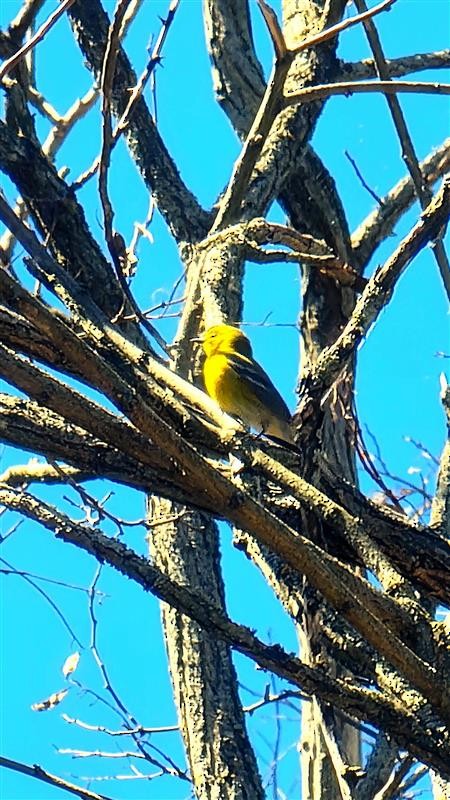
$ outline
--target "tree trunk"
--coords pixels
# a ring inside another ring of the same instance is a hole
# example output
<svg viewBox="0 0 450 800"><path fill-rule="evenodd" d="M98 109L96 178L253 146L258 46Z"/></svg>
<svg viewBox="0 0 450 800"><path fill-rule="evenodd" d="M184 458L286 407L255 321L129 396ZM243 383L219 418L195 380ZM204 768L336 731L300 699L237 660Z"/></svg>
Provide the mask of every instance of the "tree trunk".
<svg viewBox="0 0 450 800"><path fill-rule="evenodd" d="M359 732L334 710L321 708L317 702L303 704L302 713L301 746L302 800L334 800L342 795L341 777L346 782L345 766L359 767L361 758ZM313 270L302 268L302 312L300 322L302 341L302 372L306 372L322 350L336 338L351 313L354 303L354 293L322 278ZM353 397L353 372L347 372L345 378L330 396L308 457L303 460L308 466L305 476L317 486L321 485L320 455L332 471L355 485L356 477L353 446L350 431L345 422ZM330 653L329 640L324 634L324 630L335 631L336 617L313 587L305 585L303 591L303 617L299 632L303 660L312 666L325 663L331 674L341 677L346 674ZM283 7L284 34L288 47L294 47L324 26L322 4L293 0L285 0ZM347 228L332 180L329 196L335 199L334 207L339 209L339 217L335 222L335 232L330 234L330 208L319 208L315 214L307 213L307 220L291 218L291 223L300 230L325 239L332 248L336 248L336 241L346 241ZM302 52L295 61L286 86L307 85L308 81L305 71L305 57ZM323 533L309 515L305 515L304 523L307 527L309 537L320 540L324 547ZM335 22L342 13L345 3L333 3L328 11L336 17L329 22ZM308 211L308 201L315 204L316 200L308 190L309 186L303 186L303 208ZM337 753L330 748L330 736L335 742ZM324 725L328 730L324 736Z"/></svg>
<svg viewBox="0 0 450 800"><path fill-rule="evenodd" d="M202 629L199 625L166 604L162 604L162 617L174 696L196 796L201 800L257 800L264 797L254 754L247 737L244 716L238 692L236 676L229 647ZM187 586L199 596L224 608L224 595L220 569L220 558L217 526L207 515L193 512L163 499L153 497L149 502L149 518L154 527L149 538L151 555L154 563L178 584Z"/></svg>

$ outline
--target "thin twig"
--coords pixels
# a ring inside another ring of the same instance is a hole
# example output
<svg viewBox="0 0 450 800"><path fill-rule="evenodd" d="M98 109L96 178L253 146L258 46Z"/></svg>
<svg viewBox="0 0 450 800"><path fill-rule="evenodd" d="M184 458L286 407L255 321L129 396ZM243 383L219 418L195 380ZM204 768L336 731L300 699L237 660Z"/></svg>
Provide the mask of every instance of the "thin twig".
<svg viewBox="0 0 450 800"><path fill-rule="evenodd" d="M386 99L402 149L403 158L413 181L416 193L423 211L431 200L432 194L431 190L426 184L423 177L413 143L399 99L386 93ZM390 82L389 73L379 35L373 19L367 19L363 22L368 41L373 53L377 74L381 80ZM441 237L434 242L432 247L444 286L450 300L450 266ZM353 0L359 12L364 12L367 8L365 0Z"/></svg>
<svg viewBox="0 0 450 800"><path fill-rule="evenodd" d="M383 203L382 199L376 193L369 185L364 178L354 158L350 154L346 149L344 153L349 162L353 168L356 174L362 185L375 201L381 206Z"/></svg>
<svg viewBox="0 0 450 800"><path fill-rule="evenodd" d="M22 570L18 570L14 568L10 568L9 570L0 570L1 573L6 575L8 574L29 577L33 579L70 589L82 592L88 594L89 590L85 587L50 578L26 571ZM97 595L103 597L107 597L106 593L102 592L97 592ZM2 537L3 542L6 537ZM4 559L0 559L0 560L4 561Z"/></svg>
<svg viewBox="0 0 450 800"><path fill-rule="evenodd" d="M324 42L346 30L379 14L384 11L388 11L397 0L382 0L384 1L370 9L344 20L304 41L297 47L290 51L295 55L305 50Z"/></svg>
<svg viewBox="0 0 450 800"><path fill-rule="evenodd" d="M305 88L297 92L289 93L283 98L283 106L288 107L301 103L307 103L333 96L343 94L349 96L355 93L381 93L393 95L400 93L419 93L445 96L450 94L450 84L446 84L435 82L407 81L381 81L374 80L370 81L341 82L326 84L319 84L315 86Z"/></svg>
<svg viewBox="0 0 450 800"><path fill-rule="evenodd" d="M278 42L279 36L277 32L276 60L262 100L239 157L235 163L229 183L220 204L211 232L216 231L235 221L255 165L261 153L275 119L282 107L293 104L282 98L282 90L290 67L296 55L305 50L332 39L340 33L367 18L367 14L355 16L329 28L305 40L295 49L289 50ZM390 7L397 0L386 0L370 10L369 17ZM273 18L263 15L266 23ZM268 26L273 39L272 27ZM288 95L289 98L297 95Z"/></svg>
<svg viewBox="0 0 450 800"><path fill-rule="evenodd" d="M156 329L141 313L124 275L124 265L127 261L125 244L120 234L114 232L113 227L114 211L108 193L108 173L113 142L111 104L114 79L120 35L124 18L131 0L118 0L113 20L109 30L103 65L101 82L103 127L102 146L99 167L99 191L103 213L104 230L106 242L116 271L116 275L124 295L124 305L127 300L139 320L165 353L168 353L166 342ZM123 306L117 317L122 314Z"/></svg>
<svg viewBox="0 0 450 800"><path fill-rule="evenodd" d="M114 759L115 758L126 758L147 759L144 754L137 751L119 751L109 752L98 750L89 751L70 748L58 748L57 752L62 755L69 755L73 758L86 758L97 757Z"/></svg>
<svg viewBox="0 0 450 800"><path fill-rule="evenodd" d="M100 564L97 569L90 588L89 614L91 621L91 638L90 649L103 678L105 688L113 699L127 727L132 723L134 729L140 729L138 722L134 717L127 709L113 687L105 664L100 656L97 645L97 631L98 621L95 612L94 598L96 586L101 574L102 565ZM145 759L154 766L160 769L165 774L175 775L184 780L189 780L185 772L177 766L173 760L156 746L150 743L145 746L140 739L140 735L132 733L132 737L140 753L140 757ZM153 750L166 760L170 767L166 766L152 756L145 747Z"/></svg>
<svg viewBox="0 0 450 800"><path fill-rule="evenodd" d="M24 774L41 781L73 794L85 800L112 800L106 796L98 794L89 790L66 781L59 777L48 772L36 764L32 766L0 756L0 766Z"/></svg>
<svg viewBox="0 0 450 800"><path fill-rule="evenodd" d="M78 719L69 717L66 713L61 715L63 720L69 724L75 725L85 730L103 733L112 736L130 736L142 734L154 734L172 732L177 732L180 730L179 725L152 727L138 726L134 728L119 730L113 730L100 725L92 725L85 723Z"/></svg>
<svg viewBox="0 0 450 800"><path fill-rule="evenodd" d="M315 683L313 693L323 693L326 702L331 702L331 696L318 687L318 681L325 682L328 688L335 687L339 689L333 696L332 701L341 705L346 697L352 696L352 713L359 717L357 697L364 697L364 718L372 721L375 712L379 716L382 707L387 714L388 708L394 707L386 697L378 692L365 689L360 691L357 687L329 677L320 669L310 670L296 658L280 652L280 648L264 645L246 629L229 621L211 604L199 604L187 589L173 584L161 572L116 540L112 540L87 526L74 524L65 515L24 493L0 489L0 502L39 520L48 528L56 530L61 538L68 541L76 540L77 544L95 553L97 558L107 561L167 602L180 608L181 601L183 613L187 613L209 629L213 627L220 636L233 641L233 646L251 656L258 652L256 659L261 666L270 670L309 691ZM434 739L432 727L427 727L426 732L419 726L412 729L409 723L408 744L412 754L421 759L448 774L448 764L445 745L428 749ZM403 716L395 706L395 735L401 746L404 739L400 722ZM422 746L417 746L419 741L429 742L426 747L427 753L422 758ZM386 715L384 725L393 732L394 726L387 721L392 718ZM400 646L403 664L404 648ZM381 622L384 637L386 631ZM410 718L405 714L404 721Z"/></svg>
<svg viewBox="0 0 450 800"><path fill-rule="evenodd" d="M156 42L148 61L134 88L130 91L130 95L127 105L116 126L112 134L111 151L115 147L120 137L126 130L135 107L144 90L149 79L158 65L161 61L162 53L162 49L175 16L180 0L171 0L166 18L162 20L162 26ZM79 176L77 180L72 183L72 188L76 191L82 187L98 170L100 163L100 156L98 156L87 170Z"/></svg>
<svg viewBox="0 0 450 800"><path fill-rule="evenodd" d="M439 460L429 449L426 445L414 438L410 436L405 436L404 441L412 444L415 448L421 452L422 456L431 461L435 464L435 466L439 467Z"/></svg>
<svg viewBox="0 0 450 800"><path fill-rule="evenodd" d="M15 67L17 63L33 49L39 42L43 40L46 35L59 19L71 6L75 0L62 0L61 3L36 32L16 53L4 62L0 69L0 82Z"/></svg>
<svg viewBox="0 0 450 800"><path fill-rule="evenodd" d="M12 21L9 26L8 32L13 40L22 39L28 29L31 29L34 25L37 16L47 0L24 0L24 1L17 15Z"/></svg>
<svg viewBox="0 0 450 800"><path fill-rule="evenodd" d="M47 602L55 612L63 624L70 636L72 641L75 641L80 648L83 649L83 644L77 636L66 618L53 599L26 573L22 573L15 568L12 564L2 557L0 557L0 561L8 567L13 573L18 575L38 592Z"/></svg>
<svg viewBox="0 0 450 800"><path fill-rule="evenodd" d="M129 100L115 131L113 135L114 145L116 140L126 128L136 104L142 94L149 79L154 72L157 65L161 63L162 51L168 34L176 13L180 0L171 0L166 17L161 20L161 28L147 64L136 85L133 89L130 94Z"/></svg>

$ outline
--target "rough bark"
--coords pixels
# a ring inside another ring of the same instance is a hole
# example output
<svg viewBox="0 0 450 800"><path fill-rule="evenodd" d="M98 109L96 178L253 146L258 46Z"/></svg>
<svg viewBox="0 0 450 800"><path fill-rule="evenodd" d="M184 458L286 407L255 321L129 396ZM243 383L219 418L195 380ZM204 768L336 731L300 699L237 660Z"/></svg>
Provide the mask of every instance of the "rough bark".
<svg viewBox="0 0 450 800"><path fill-rule="evenodd" d="M162 617L176 704L196 795L203 800L257 800L264 797L254 754L246 734L245 722L229 646L171 606L162 604ZM221 575L218 532L211 518L153 496L149 504L149 518L154 528L150 541L150 551L153 561L170 579L194 592L200 600L204 598L221 608L225 608L224 591ZM164 519L172 519L178 515L182 518L174 523L165 523Z"/></svg>
<svg viewBox="0 0 450 800"><path fill-rule="evenodd" d="M377 509L358 492L355 470L354 431L351 422L356 346L391 296L395 283L410 259L439 233L448 216L448 185L395 253L367 284L355 310L354 289L304 259L302 267L302 375L306 398L298 408L300 456L254 443L241 429L221 429L224 419L181 379L196 380L197 366L190 339L205 325L242 319L244 260L254 254L269 259L249 233L276 199L288 213L294 234L310 234L337 262L362 271L374 249L415 198L411 181L396 187L380 210L351 239L345 214L332 177L309 143L324 103L293 106L274 115L239 201L227 209L224 193L211 213L203 210L182 180L141 97L124 131L131 154L180 248L186 270L187 296L176 338L177 352L170 369L155 358L136 320L115 320L124 300L120 284L89 229L76 193L59 175L38 141L26 94L27 73L21 66L7 92L6 120L0 124L0 165L14 182L47 249L19 221L13 232L32 258L29 270L67 306L64 315L32 296L5 271L1 275L0 374L31 400L0 395L0 439L42 454L65 465L17 466L1 475L3 502L115 567L160 598L171 675L194 788L198 800L256 799L264 796L254 753L247 735L232 658L232 647L310 693L302 713L302 800L370 800L401 772L400 746L448 778L448 630L431 618L432 601L450 599L448 447L444 449L430 528L420 528L385 508ZM151 564L96 531L79 526L20 490L24 483L93 478L100 476L150 492L148 506ZM206 25L218 96L240 137L246 139L266 89L254 50L246 0L205 1ZM278 647L263 645L251 632L226 619L216 516L235 525L235 541L257 565L298 627L304 664ZM297 54L282 88L299 88L335 79L348 67L354 77L373 72L372 64L344 65L335 58L336 39ZM288 47L296 47L311 34L340 20L345 1L284 0L283 31ZM109 22L99 0L77 0L69 12L80 47L95 78L101 76ZM121 45L110 100L117 119L123 113L136 77ZM354 718L380 725L380 734L361 778L359 736ZM34 364L31 358L100 392L116 409L112 413ZM445 146L423 163L429 187L449 164ZM8 57L20 43L9 34L0 36L0 52ZM383 590L375 589L362 577L365 566L378 577ZM237 476L228 462L229 451L244 459ZM434 786L437 797L449 787L436 773ZM413 67L410 61L388 66L401 72ZM19 39L25 32L23 19L15 30ZM427 63L447 64L446 54ZM422 606L416 589L428 596ZM247 224L247 239L238 228Z"/></svg>

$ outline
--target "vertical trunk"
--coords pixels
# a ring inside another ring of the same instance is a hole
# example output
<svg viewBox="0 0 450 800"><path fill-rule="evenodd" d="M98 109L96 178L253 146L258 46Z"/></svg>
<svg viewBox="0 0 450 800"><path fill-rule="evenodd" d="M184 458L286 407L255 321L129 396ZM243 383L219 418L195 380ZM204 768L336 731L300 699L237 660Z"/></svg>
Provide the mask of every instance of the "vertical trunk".
<svg viewBox="0 0 450 800"><path fill-rule="evenodd" d="M324 286L317 275L305 269L303 273L303 312L302 316L303 368L315 360L321 348L336 336L343 321L341 307L347 290L340 290L335 286ZM326 404L321 426L315 437L314 445L320 447L320 454L326 461L328 468L351 483L356 484L356 474L351 436L345 422L346 412L352 408L353 374L348 373L331 394ZM333 800L341 795L335 779L335 766L322 733L322 724L318 717L316 704L310 703L302 711L302 745L301 749L303 800ZM335 630L335 616L312 587L306 586L304 592L304 610L301 635L303 659L313 666L317 663L325 663L333 674L341 677L348 673L342 669L329 652L328 638L324 636L323 630ZM352 767L360 765L360 737L357 730L344 721L340 713L333 710L331 717L331 729L344 763ZM319 464L311 451L305 476L317 485L321 485L321 473ZM326 532L316 527L314 521L309 518L304 521L308 528L308 535L322 540L322 546L326 545ZM336 639L341 634L336 630Z"/></svg>
<svg viewBox="0 0 450 800"><path fill-rule="evenodd" d="M346 777L340 768L347 765L352 767L360 765L360 737L355 728L347 723L339 712L322 708L316 703L305 703L302 710L301 753L302 787L302 800L334 800L343 796L339 780ZM302 343L302 369L306 371L316 359L321 350L336 338L353 307L353 294L305 267L302 277L302 310L301 321ZM350 433L345 422L347 409L351 408L353 393L353 374L348 372L326 402L322 418L305 457L305 477L320 487L321 477L318 454L322 455L331 469L352 483L356 483L354 456ZM330 654L328 640L323 633L324 629L333 630L335 618L312 587L305 585L303 593L303 618L299 633L303 660L312 665L325 663L332 674L342 676L345 672ZM292 47L323 26L321 3L313 3L302 0L287 0L283 3L284 33L288 46ZM308 215L308 233L324 238L333 247L336 241L330 241L328 226L330 221L324 216ZM308 536L323 539L326 534L308 514L302 521L308 530ZM304 55L300 54L288 79L295 83L302 81ZM345 4L334 2L327 7L335 22ZM340 758L336 759L330 747L330 735L337 746ZM304 220L291 219L292 224L305 230ZM328 730L324 732L324 723Z"/></svg>
<svg viewBox="0 0 450 800"><path fill-rule="evenodd" d="M170 671L183 739L190 768L195 795L200 800L262 800L264 796L255 756L248 738L230 648L184 615L163 604L162 615ZM150 551L153 562L176 582L190 587L197 595L225 610L224 590L220 564L219 536L216 524L208 515L179 507L171 501L153 497L148 501L148 517L154 525L150 539ZM195 279L188 283L189 298L179 327L178 352L176 370L187 377L193 368L191 337L197 334L198 316L189 312L191 307L201 308L206 303L210 313L223 302L223 312L233 318L239 317L242 291L240 268L234 268L217 250L202 262L190 261L191 275L196 276L199 270L204 274L209 294L200 298L201 290Z"/></svg>
<svg viewBox="0 0 450 800"><path fill-rule="evenodd" d="M223 643L204 631L194 622L171 607L162 604L162 616L174 695L196 796L202 800L256 800L263 797L255 757L246 735L244 716L238 693L236 676L229 648ZM205 515L181 508L169 501L151 497L148 508L154 528L150 538L150 549L153 562L176 582L190 587L196 594L223 608L224 602L217 529L215 523Z"/></svg>

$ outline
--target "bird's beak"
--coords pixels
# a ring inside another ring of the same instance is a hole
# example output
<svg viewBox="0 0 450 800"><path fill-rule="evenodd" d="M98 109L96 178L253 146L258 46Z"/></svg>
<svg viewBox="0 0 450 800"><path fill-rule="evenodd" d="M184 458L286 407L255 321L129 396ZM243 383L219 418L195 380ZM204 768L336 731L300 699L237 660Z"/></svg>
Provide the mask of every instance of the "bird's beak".
<svg viewBox="0 0 450 800"><path fill-rule="evenodd" d="M200 336L201 337L194 337L190 339L191 342L196 343L203 343L204 341L204 337Z"/></svg>

